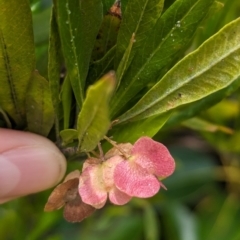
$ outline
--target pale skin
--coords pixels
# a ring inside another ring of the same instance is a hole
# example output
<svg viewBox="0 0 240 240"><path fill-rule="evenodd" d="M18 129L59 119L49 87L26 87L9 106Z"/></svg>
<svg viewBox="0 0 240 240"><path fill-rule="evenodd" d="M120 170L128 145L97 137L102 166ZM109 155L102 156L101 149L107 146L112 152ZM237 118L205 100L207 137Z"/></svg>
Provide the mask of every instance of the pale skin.
<svg viewBox="0 0 240 240"><path fill-rule="evenodd" d="M55 145L55 144L48 139L35 134L27 132L4 129L0 129L0 204L27 195L39 192L54 186L62 179L66 171L66 160L64 156Z"/></svg>

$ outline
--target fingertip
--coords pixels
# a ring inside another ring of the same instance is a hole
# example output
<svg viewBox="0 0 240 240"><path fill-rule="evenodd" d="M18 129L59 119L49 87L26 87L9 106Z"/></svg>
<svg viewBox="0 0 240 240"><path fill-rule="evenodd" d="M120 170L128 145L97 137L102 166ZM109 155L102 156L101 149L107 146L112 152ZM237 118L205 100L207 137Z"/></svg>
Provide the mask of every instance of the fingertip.
<svg viewBox="0 0 240 240"><path fill-rule="evenodd" d="M49 140L45 138L35 134L10 130L4 130L0 129L0 142L2 141L0 152L0 199L11 199L16 197L38 192L54 186L63 178L66 170L66 161L64 156L56 146L56 145ZM10 142L5 140L6 144L3 143L3 136L9 140L12 139L12 147Z"/></svg>

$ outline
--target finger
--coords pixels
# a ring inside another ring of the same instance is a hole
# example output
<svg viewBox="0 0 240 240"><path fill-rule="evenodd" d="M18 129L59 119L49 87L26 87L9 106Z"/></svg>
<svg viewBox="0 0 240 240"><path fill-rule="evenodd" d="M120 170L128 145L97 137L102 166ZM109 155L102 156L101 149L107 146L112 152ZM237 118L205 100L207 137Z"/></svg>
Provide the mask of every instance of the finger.
<svg viewBox="0 0 240 240"><path fill-rule="evenodd" d="M66 163L64 155L60 151L53 142L45 138L35 134L26 132L4 129L0 129L0 202L4 202L10 199L44 190L57 184L63 177L66 170Z"/></svg>

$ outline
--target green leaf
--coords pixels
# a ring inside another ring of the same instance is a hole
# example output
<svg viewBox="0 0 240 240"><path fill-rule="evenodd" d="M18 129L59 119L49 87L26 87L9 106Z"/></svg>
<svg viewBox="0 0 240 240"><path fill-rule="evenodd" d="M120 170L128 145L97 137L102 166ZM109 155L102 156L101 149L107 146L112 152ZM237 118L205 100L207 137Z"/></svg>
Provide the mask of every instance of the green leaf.
<svg viewBox="0 0 240 240"><path fill-rule="evenodd" d="M26 98L26 110L27 122L28 130L35 133L45 136L49 136L48 135L53 125L54 121L54 112L52 104L51 96L48 81L47 83L46 79L39 75L38 72L34 72L33 77L29 86Z"/></svg>
<svg viewBox="0 0 240 240"><path fill-rule="evenodd" d="M89 74L88 73L87 83L89 84L94 82L105 74L111 70L113 70L114 63L115 47L115 46L109 50L102 59L99 60L90 65Z"/></svg>
<svg viewBox="0 0 240 240"><path fill-rule="evenodd" d="M33 14L33 24L34 36L34 40L36 45L40 45L46 42L48 42L49 38L49 21L51 14L51 7L50 7L39 13Z"/></svg>
<svg viewBox="0 0 240 240"><path fill-rule="evenodd" d="M96 40L92 54L92 61L96 61L102 58L112 47L116 45L117 38L119 27L121 22L121 18L118 14L118 11L119 7L116 8L114 4L114 8L106 14L103 18L103 20L97 36ZM114 12L111 11L114 10Z"/></svg>
<svg viewBox="0 0 240 240"><path fill-rule="evenodd" d="M103 12L104 14L107 13L107 12L110 8L115 2L115 0L102 0L103 6Z"/></svg>
<svg viewBox="0 0 240 240"><path fill-rule="evenodd" d="M195 1L189 0L178 0L173 3L150 30L140 49L136 53L128 70L122 80L122 82L117 92L114 96L111 105L111 116L116 116L121 112L123 107L140 91L148 85L156 83L166 70L165 68L169 68L179 57L186 48L189 47L189 42L196 30L202 20L207 14L210 7L214 0L199 0ZM136 35L136 43L138 42L138 38ZM128 39L130 39L132 32L131 33Z"/></svg>
<svg viewBox="0 0 240 240"><path fill-rule="evenodd" d="M121 82L121 80L128 66L128 64L131 52L133 45L135 42L135 34L132 34L132 36L129 42L129 44L120 62L116 72L117 84L117 89L120 84Z"/></svg>
<svg viewBox="0 0 240 240"><path fill-rule="evenodd" d="M153 137L161 128L163 126L170 116L170 113L166 113L158 116L154 116L143 120L141 120L134 122L129 122L127 123L114 126L109 135L113 137L114 141L121 142L128 142L133 143L138 139L143 136Z"/></svg>
<svg viewBox="0 0 240 240"><path fill-rule="evenodd" d="M202 111L207 109L211 107L220 101L224 98L230 95L237 90L240 86L240 77L237 78L237 79L233 81L230 85L206 97L197 101L186 104L180 107L176 113L174 113L164 126L164 127L168 127L168 128L174 125L181 123L181 122L194 116Z"/></svg>
<svg viewBox="0 0 240 240"><path fill-rule="evenodd" d="M48 65L48 74L49 84L53 106L55 114L55 125L56 135L58 139L59 134L59 130L60 108L60 98L59 94L60 90L60 70L62 62L61 59L61 50L60 41L56 19L54 12L54 8L52 8L51 23L50 36L49 45L48 60L49 58Z"/></svg>
<svg viewBox="0 0 240 240"><path fill-rule="evenodd" d="M0 1L0 79L0 106L16 123L20 127L24 127L26 120L25 99L28 85L33 71L35 67L34 45L33 36L31 12L28 0L18 0L20 1L9 0L9 1Z"/></svg>
<svg viewBox="0 0 240 240"><path fill-rule="evenodd" d="M164 207L162 215L163 214L164 215L163 219L163 223L165 227L166 237L166 239L185 240L199 240L198 235L197 228L198 226L196 217L190 210L180 203L168 202ZM169 222L169 224L166 223Z"/></svg>
<svg viewBox="0 0 240 240"><path fill-rule="evenodd" d="M79 108L81 108L84 99L84 95L85 81L87 76L91 55L97 34L98 33L102 18L102 4L101 0L94 0L90 1L80 0L63 0L59 1L55 0L54 3L56 7L57 13L57 17L63 53L69 76L77 103Z"/></svg>
<svg viewBox="0 0 240 240"><path fill-rule="evenodd" d="M200 118L195 117L183 122L182 125L191 129L199 131L212 132L212 133L220 131L221 132L228 134L233 134L233 130L225 126L219 125L215 123L210 122Z"/></svg>
<svg viewBox="0 0 240 240"><path fill-rule="evenodd" d="M72 107L72 92L71 83L69 77L69 75L67 74L62 85L61 94L60 94L61 96L63 112L63 129L65 129L69 128L70 124L70 119Z"/></svg>
<svg viewBox="0 0 240 240"><path fill-rule="evenodd" d="M155 210L151 205L146 203L144 207L144 231L145 239L151 240L155 240L160 239L159 228L159 223L157 214Z"/></svg>
<svg viewBox="0 0 240 240"><path fill-rule="evenodd" d="M64 129L66 130L62 130L60 133L60 135L65 145L66 145L72 142L77 139L78 139L78 131L75 129Z"/></svg>
<svg viewBox="0 0 240 240"><path fill-rule="evenodd" d="M240 17L238 19L230 23L208 40L196 50L188 55L177 64L145 95L143 97L135 106L124 114L119 118L120 122L128 120L136 120L145 118L166 112L179 106L187 103L196 101L205 97L231 84L240 74L240 24Z"/></svg>
<svg viewBox="0 0 240 240"><path fill-rule="evenodd" d="M132 0L128 2L125 10L119 32L117 42L116 54L115 59L115 68L118 66L129 44L129 40L130 40L133 34L135 34L136 42L133 47L131 53L129 60L130 62L134 55L137 48L141 47L143 42L146 38L160 16L163 8L163 0Z"/></svg>
<svg viewBox="0 0 240 240"><path fill-rule="evenodd" d="M88 152L94 149L110 128L109 107L109 101L112 94L114 90L116 82L114 73L110 72L104 76L97 82L93 85L89 87L86 98L83 104L81 112L79 113L77 125L79 144L80 151Z"/></svg>

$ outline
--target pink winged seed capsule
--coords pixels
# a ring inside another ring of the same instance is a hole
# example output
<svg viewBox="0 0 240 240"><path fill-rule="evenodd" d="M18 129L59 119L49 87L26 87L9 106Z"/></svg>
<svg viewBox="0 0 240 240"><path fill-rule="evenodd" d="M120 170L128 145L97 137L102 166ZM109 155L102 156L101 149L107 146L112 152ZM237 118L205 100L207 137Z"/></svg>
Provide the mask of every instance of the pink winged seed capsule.
<svg viewBox="0 0 240 240"><path fill-rule="evenodd" d="M131 150L131 156L128 160L120 162L116 167L114 173L114 182L117 188L128 195L133 197L146 198L154 196L159 190L161 185L164 185L159 182L158 178L165 178L169 176L174 172L175 168L175 162L168 150L164 145L160 143L155 141L148 137L141 137L133 146Z"/></svg>
<svg viewBox="0 0 240 240"><path fill-rule="evenodd" d="M88 159L84 164L82 173L80 177L79 188L79 193L84 203L91 205L95 208L101 208L105 205L108 195L111 203L118 205L123 205L130 201L132 197L147 198L155 195L163 185L157 178L165 178L171 175L175 169L175 163L167 148L162 144L153 140L148 137L141 137L133 146L129 143L125 144L119 144L118 147L122 150L121 152L114 148L113 148L105 155L106 161L100 163L98 159ZM123 151L127 154L122 154Z"/></svg>
<svg viewBox="0 0 240 240"><path fill-rule="evenodd" d="M79 188L79 193L81 197L83 202L88 204L98 209L102 208L105 205L108 195L110 200L113 204L119 205L123 205L132 200L130 196L122 192L116 188L113 179L113 172L116 165L123 159L119 156L115 156L120 158L112 158L102 163L93 163L92 159L88 160L84 163L83 170L82 174L80 175Z"/></svg>

